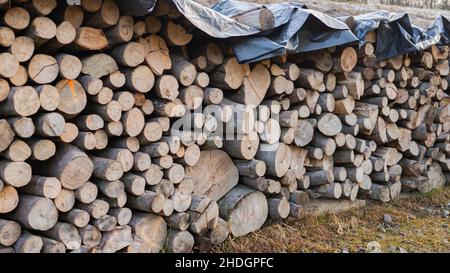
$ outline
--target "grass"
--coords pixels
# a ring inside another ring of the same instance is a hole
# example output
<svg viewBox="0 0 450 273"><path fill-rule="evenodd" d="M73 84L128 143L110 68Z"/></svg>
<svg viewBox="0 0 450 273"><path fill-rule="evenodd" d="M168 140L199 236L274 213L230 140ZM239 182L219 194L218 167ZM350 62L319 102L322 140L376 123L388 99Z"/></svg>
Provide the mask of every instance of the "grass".
<svg viewBox="0 0 450 273"><path fill-rule="evenodd" d="M213 249L213 252L341 252L344 248L353 253L364 250L369 242L376 241L380 243L382 251L386 252L390 246L401 247L410 252L450 252L450 220L439 215L434 215L427 212L427 208L437 208L450 202L450 187L424 194L415 193L388 204L381 204L377 202L368 202L368 206L360 209L346 212L336 215L324 215L316 217L307 217L301 220L270 221L260 230L241 238L230 238L222 245ZM383 214L390 214L393 220L392 224L388 225L383 222Z"/></svg>

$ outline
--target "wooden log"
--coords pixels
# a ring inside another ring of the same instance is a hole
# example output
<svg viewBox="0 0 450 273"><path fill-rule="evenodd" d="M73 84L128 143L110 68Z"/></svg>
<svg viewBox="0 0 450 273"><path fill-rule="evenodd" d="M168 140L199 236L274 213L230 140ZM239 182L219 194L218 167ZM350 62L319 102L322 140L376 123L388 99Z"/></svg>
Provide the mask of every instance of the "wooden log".
<svg viewBox="0 0 450 273"><path fill-rule="evenodd" d="M113 45L121 43L126 43L130 41L133 37L134 29L134 20L132 16L124 15L119 18L117 24L112 28L106 32L106 35L110 44Z"/></svg>
<svg viewBox="0 0 450 273"><path fill-rule="evenodd" d="M97 199L92 202L87 204L85 203L76 203L76 207L89 213L90 217L94 219L98 219L102 217L107 214L110 207L108 203L108 202L105 201L100 199Z"/></svg>
<svg viewBox="0 0 450 273"><path fill-rule="evenodd" d="M13 211L9 217L15 221L19 222L23 226L28 229L35 230L44 231L49 229L55 225L58 217L58 213L53 203L50 199L45 198L31 195L22 194L17 208Z"/></svg>
<svg viewBox="0 0 450 273"><path fill-rule="evenodd" d="M82 69L82 64L80 60L75 56L67 54L59 54L56 58L58 63L59 69L59 73L60 77L73 80L77 78L80 74Z"/></svg>
<svg viewBox="0 0 450 273"><path fill-rule="evenodd" d="M78 229L80 236L82 240L82 245L86 246L87 247L95 247L99 245L101 241L102 235L102 233L94 226L88 224L86 227Z"/></svg>
<svg viewBox="0 0 450 273"><path fill-rule="evenodd" d="M29 183L25 187L21 187L20 191L26 193L40 196L52 199L56 198L59 194L61 190L61 184L57 178L51 177L46 177L33 175Z"/></svg>
<svg viewBox="0 0 450 273"><path fill-rule="evenodd" d="M15 30L22 30L26 28L27 28L30 23L30 15L26 9L19 7L13 7L9 9L8 9L4 15L3 19L2 17L4 23L9 27Z"/></svg>
<svg viewBox="0 0 450 273"><path fill-rule="evenodd" d="M8 247L14 245L19 239L21 235L21 228L19 224L13 221L3 220L5 219L0 219L0 244L3 246Z"/></svg>
<svg viewBox="0 0 450 273"><path fill-rule="evenodd" d="M146 93L150 91L153 87L155 82L155 78L153 72L146 65L140 65L135 68L131 68L124 71L126 78L126 83L125 85L133 91L142 93ZM142 79L147 79L144 81L140 80Z"/></svg>
<svg viewBox="0 0 450 273"><path fill-rule="evenodd" d="M245 75L244 70L246 66L239 64L236 58L227 58L222 65L217 68L210 76L210 86L223 89L238 89L242 84L244 80Z"/></svg>
<svg viewBox="0 0 450 273"><path fill-rule="evenodd" d="M93 172L94 166L92 162L84 152L77 148L71 145L64 144L60 144L57 149L57 153L48 164L47 172L49 176L58 178L62 186L68 189L74 190L78 188L82 185L87 182Z"/></svg>
<svg viewBox="0 0 450 273"><path fill-rule="evenodd" d="M163 33L165 37L167 42L172 46L184 46L188 44L192 39L194 35L186 33L186 31L183 27L183 26L176 24L172 21L168 21L168 23L164 25L163 29Z"/></svg>
<svg viewBox="0 0 450 273"><path fill-rule="evenodd" d="M232 234L237 237L243 236L260 228L267 218L268 214L268 208L267 201L263 194L257 191L255 191L247 187L239 185L229 192L224 198L219 201L220 214L222 218L226 220ZM253 215L252 217L248 217L249 215Z"/></svg>
<svg viewBox="0 0 450 273"><path fill-rule="evenodd" d="M0 27L0 45L3 47L11 47L14 42L15 38L15 34L13 30L11 28L4 26L5 27Z"/></svg>
<svg viewBox="0 0 450 273"><path fill-rule="evenodd" d="M43 244L41 251L41 253L66 253L66 248L64 244L58 241L44 237L41 237Z"/></svg>
<svg viewBox="0 0 450 273"><path fill-rule="evenodd" d="M80 20L83 21L83 13L81 13L81 18L80 15L79 10L72 8L75 6L71 6L66 9L68 15L67 22L66 20L62 22L57 26L56 30L56 34L54 38L45 43L45 47L39 48L44 52L49 52L58 50L60 48L70 44L76 40L77 34L77 29L81 24Z"/></svg>
<svg viewBox="0 0 450 273"><path fill-rule="evenodd" d="M20 187L24 186L30 182L31 178L31 171L32 173L31 167L28 163L22 162L14 162L6 160L2 160L0 163L0 179L7 184L16 187Z"/></svg>
<svg viewBox="0 0 450 273"><path fill-rule="evenodd" d="M16 57L17 61L21 62L26 62L30 60L32 58L35 48L34 40L27 36L20 36L15 38L11 45L10 44L9 52Z"/></svg>
<svg viewBox="0 0 450 273"><path fill-rule="evenodd" d="M194 245L194 238L190 232L186 231L179 231L172 229L171 228L168 232L168 236L166 244L166 246L169 252L174 253L191 253Z"/></svg>
<svg viewBox="0 0 450 273"><path fill-rule="evenodd" d="M271 83L270 79L270 75L267 69L263 64L257 64L251 71L249 75L245 77L242 85L238 92L231 94L230 98L234 101L248 105L258 106L262 102Z"/></svg>
<svg viewBox="0 0 450 273"><path fill-rule="evenodd" d="M15 139L5 151L1 152L0 151L0 155L7 159L8 159L15 162L23 162L28 159L31 155L31 150L27 143L21 140L17 139Z"/></svg>
<svg viewBox="0 0 450 273"><path fill-rule="evenodd" d="M9 92L8 96L4 102L0 104L0 113L7 116L21 116L26 117L35 114L39 110L40 104L38 94L34 88L29 86L25 86L21 87L12 87Z"/></svg>
<svg viewBox="0 0 450 273"><path fill-rule="evenodd" d="M100 253L113 253L130 246L133 242L132 233L132 229L128 226L120 226L122 227L117 227L112 230L105 232L98 247Z"/></svg>
<svg viewBox="0 0 450 273"><path fill-rule="evenodd" d="M238 171L233 162L225 152L217 150L212 150L210 151L203 151L198 162L195 166L190 166L186 168L186 176L195 179L194 193L199 194L207 194L207 196L214 200L218 200L238 183Z"/></svg>
<svg viewBox="0 0 450 273"><path fill-rule="evenodd" d="M158 253L162 248L166 240L167 232L167 226L163 218L159 216L153 214L145 213L134 213L132 219L129 224L132 228L134 236L134 240L132 244L127 248L127 252L136 253Z"/></svg>
<svg viewBox="0 0 450 273"><path fill-rule="evenodd" d="M66 223L58 222L52 228L48 230L43 232L44 235L50 238L60 242L64 244L65 245L67 249L71 250L79 248L81 245L81 238L76 227L70 224Z"/></svg>
<svg viewBox="0 0 450 273"><path fill-rule="evenodd" d="M89 215L86 211L78 209L73 209L65 213L63 213L59 215L59 219L63 221L71 224L79 228L83 228L87 226L89 223L90 217Z"/></svg>
<svg viewBox="0 0 450 273"><path fill-rule="evenodd" d="M63 212L67 212L71 210L74 207L75 203L75 195L73 191L65 189L62 189L53 201L58 211Z"/></svg>
<svg viewBox="0 0 450 273"><path fill-rule="evenodd" d="M33 235L27 231L24 231L14 246L15 253L40 253L43 245L43 242L40 236Z"/></svg>
<svg viewBox="0 0 450 273"><path fill-rule="evenodd" d="M93 156L90 156L90 160L91 159L94 166L93 169L93 173L92 171L93 176L100 179L104 179L108 181L115 181L121 178L123 174L123 168L121 163L115 160L111 160L111 159Z"/></svg>
<svg viewBox="0 0 450 273"><path fill-rule="evenodd" d="M87 103L87 99L85 91L81 84L75 80L61 80L55 86L58 90L60 94L60 102L58 108L59 111L66 115L70 116L74 116L79 114L85 107Z"/></svg>

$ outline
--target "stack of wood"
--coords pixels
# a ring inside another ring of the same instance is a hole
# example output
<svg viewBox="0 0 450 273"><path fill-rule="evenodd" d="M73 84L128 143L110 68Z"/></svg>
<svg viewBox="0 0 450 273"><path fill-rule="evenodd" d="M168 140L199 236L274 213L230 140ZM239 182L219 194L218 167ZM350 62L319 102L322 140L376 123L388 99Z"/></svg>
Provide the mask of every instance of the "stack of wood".
<svg viewBox="0 0 450 273"><path fill-rule="evenodd" d="M175 9L161 1L150 15L142 18L124 15L113 0L85 0L78 6L67 6L64 1L48 0L2 1L0 71L0 252L159 252L163 248L171 252L190 252L195 248L204 250L223 242L229 235L242 236L260 228L268 219L300 218L333 199L369 198L386 202L397 197L401 189L431 190L450 179L450 126L448 90L448 46L434 46L423 52L379 62L374 55L376 33L368 33L364 47L358 50L350 46L279 57L251 64L240 64L225 43L206 38ZM262 30L273 23L266 9L240 14L238 19Z"/></svg>

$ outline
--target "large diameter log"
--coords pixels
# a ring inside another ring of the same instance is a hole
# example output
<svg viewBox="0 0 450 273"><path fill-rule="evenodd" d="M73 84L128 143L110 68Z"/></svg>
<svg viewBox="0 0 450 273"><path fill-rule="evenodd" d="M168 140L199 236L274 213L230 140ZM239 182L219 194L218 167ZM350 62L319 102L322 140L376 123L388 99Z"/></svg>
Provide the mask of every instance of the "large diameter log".
<svg viewBox="0 0 450 273"><path fill-rule="evenodd" d="M133 234L133 243L127 248L127 252L136 253L158 253L163 247L166 240L167 232L167 225L162 217L160 216L149 213L134 213L132 219L129 224L132 228Z"/></svg>
<svg viewBox="0 0 450 273"><path fill-rule="evenodd" d="M192 178L194 181L194 194L203 194L216 201L222 197L238 183L239 177L238 170L231 159L225 152L218 150L212 150L208 151L202 151L201 154L200 159L196 165L187 167L185 177Z"/></svg>
<svg viewBox="0 0 450 273"><path fill-rule="evenodd" d="M244 236L251 232L258 230L265 222L268 216L268 206L266 198L263 193L254 190L245 186L238 185L226 195L218 202L219 208L220 216L227 221L231 234L237 237Z"/></svg>
<svg viewBox="0 0 450 273"><path fill-rule="evenodd" d="M289 146L283 143L277 143L275 144L261 144L256 155L256 158L265 162L267 168L266 173L270 175L278 177L282 177L285 175L291 164L291 152Z"/></svg>
<svg viewBox="0 0 450 273"><path fill-rule="evenodd" d="M15 211L11 213L10 217L28 229L35 230L44 231L49 229L55 225L57 221L58 215L57 209L51 200L46 198L30 195L24 194L20 196L20 201Z"/></svg>
<svg viewBox="0 0 450 273"><path fill-rule="evenodd" d="M48 164L47 171L48 175L54 177L58 178L62 186L73 191L78 188L88 181L92 174L94 169L94 165L87 155L77 147L65 144L59 144L56 154Z"/></svg>

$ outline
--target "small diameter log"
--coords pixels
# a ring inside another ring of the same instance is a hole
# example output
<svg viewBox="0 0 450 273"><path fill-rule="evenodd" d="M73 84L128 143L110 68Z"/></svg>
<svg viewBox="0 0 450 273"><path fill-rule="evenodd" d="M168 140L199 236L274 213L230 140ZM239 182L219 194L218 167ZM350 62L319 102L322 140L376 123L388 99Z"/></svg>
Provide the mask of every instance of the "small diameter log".
<svg viewBox="0 0 450 273"><path fill-rule="evenodd" d="M66 213L62 213L59 215L59 219L63 221L71 224L79 228L83 228L87 226L89 222L90 219L90 215L86 211L78 209L72 209Z"/></svg>
<svg viewBox="0 0 450 273"><path fill-rule="evenodd" d="M55 86L58 90L60 94L60 103L58 107L59 111L69 116L74 116L79 114L85 107L87 103L87 99L85 91L81 84L75 80L61 80Z"/></svg>
<svg viewBox="0 0 450 273"><path fill-rule="evenodd" d="M88 204L82 203L78 203L77 202L76 207L89 213L90 216L94 219L98 219L102 217L107 214L110 206L109 206L108 202L107 202L103 200L97 199L92 202Z"/></svg>
<svg viewBox="0 0 450 273"><path fill-rule="evenodd" d="M163 29L163 33L169 45L176 46L184 46L186 45L192 40L193 36L192 34L187 34L185 29L180 25L176 24L171 21L167 21L169 22L165 25Z"/></svg>
<svg viewBox="0 0 450 273"><path fill-rule="evenodd" d="M32 152L30 148L27 143L19 139L15 139L10 145L7 150L4 151L0 153L0 155L12 161L17 162L23 162L28 159L31 155Z"/></svg>
<svg viewBox="0 0 450 273"><path fill-rule="evenodd" d="M12 117L7 119L8 123L4 120L0 120L0 128L3 133L0 138L0 152L7 148L12 141L14 133L18 136L22 138L29 138L34 134L35 130L32 118L22 117Z"/></svg>
<svg viewBox="0 0 450 273"><path fill-rule="evenodd" d="M191 253L194 245L194 238L190 232L186 231L179 231L174 229L170 229L168 232L168 239L167 237L166 248L167 246L169 252L174 253Z"/></svg>
<svg viewBox="0 0 450 273"><path fill-rule="evenodd" d="M0 113L7 116L21 116L26 117L35 114L39 109L40 105L39 98L38 94L34 88L29 86L24 86L22 87L12 87L9 92L8 96L4 102L0 104Z"/></svg>
<svg viewBox="0 0 450 273"><path fill-rule="evenodd" d="M21 234L21 228L19 224L13 221L3 220L5 219L0 219L0 245L7 247L12 246L19 238Z"/></svg>
<svg viewBox="0 0 450 273"><path fill-rule="evenodd" d="M102 233L95 227L91 225L88 224L86 227L78 229L80 236L82 240L82 245L86 246L87 247L95 247L99 245L102 237Z"/></svg>
<svg viewBox="0 0 450 273"><path fill-rule="evenodd" d="M131 208L146 212L149 212L158 213L163 209L165 201L166 200L163 194L150 191L145 191L143 195L137 196L129 196L127 202L127 206Z"/></svg>
<svg viewBox="0 0 450 273"><path fill-rule="evenodd" d="M91 159L94 166L92 175L97 178L104 179L108 181L115 181L121 178L123 174L123 168L121 163L115 160L113 160L106 158L91 156L90 155L90 159Z"/></svg>
<svg viewBox="0 0 450 273"><path fill-rule="evenodd" d="M32 234L27 231L24 231L14 246L15 253L40 253L43 245L43 241L42 241L41 237Z"/></svg>
<svg viewBox="0 0 450 273"><path fill-rule="evenodd" d="M133 243L132 230L129 226L120 226L122 227L117 227L110 231L104 232L101 241L99 245L99 252L104 253L113 253L125 248L129 246Z"/></svg>
<svg viewBox="0 0 450 273"><path fill-rule="evenodd" d="M289 147L283 143L279 143L275 144L261 144L256 155L256 158L265 162L267 167L266 173L277 177L281 177L285 175L291 163L291 152Z"/></svg>
<svg viewBox="0 0 450 273"><path fill-rule="evenodd" d="M51 177L46 177L33 175L30 182L25 186L20 189L22 193L23 192L44 197L51 199L56 198L59 194L61 190L61 184L57 178Z"/></svg>
<svg viewBox="0 0 450 273"><path fill-rule="evenodd" d="M108 213L112 216L114 216L117 220L117 224L121 226L127 225L131 220L133 214L131 210L128 208L112 208Z"/></svg>
<svg viewBox="0 0 450 273"><path fill-rule="evenodd" d="M268 202L269 213L269 217L273 218L274 219L284 219L288 217L289 216L290 208L289 201L285 198L278 199L274 198L268 198L267 202Z"/></svg>
<svg viewBox="0 0 450 273"><path fill-rule="evenodd" d="M67 54L60 54L56 56L59 68L59 73L60 77L67 79L72 80L76 79L80 74L82 69L82 64L80 60L80 59L75 56Z"/></svg>
<svg viewBox="0 0 450 273"><path fill-rule="evenodd" d="M75 203L75 195L73 191L65 189L62 189L53 201L58 211L63 212L67 212L71 210L74 207Z"/></svg>
<svg viewBox="0 0 450 273"><path fill-rule="evenodd" d="M41 253L66 253L66 248L64 244L58 241L44 237L41 237L43 244L41 251Z"/></svg>
<svg viewBox="0 0 450 273"><path fill-rule="evenodd" d="M56 154L48 164L47 172L50 176L58 178L62 186L68 189L75 190L87 182L94 170L94 165L86 154L75 146L64 144L59 144Z"/></svg>
<svg viewBox="0 0 450 273"><path fill-rule="evenodd" d="M37 93L38 93L39 97L40 104L42 109L46 111L55 111L58 107L60 103L60 94L57 88L51 85L42 85L35 88Z"/></svg>
<svg viewBox="0 0 450 273"><path fill-rule="evenodd" d="M78 249L81 245L81 238L76 227L71 224L67 223L58 222L50 229L42 233L46 236L50 238L60 242L64 244L68 250Z"/></svg>
<svg viewBox="0 0 450 273"><path fill-rule="evenodd" d="M144 47L140 44L136 42L131 42L119 45L114 48L111 52L111 56L121 65L129 67L135 67L141 64L145 61L145 54Z"/></svg>
<svg viewBox="0 0 450 273"><path fill-rule="evenodd" d="M35 230L44 231L49 229L55 225L58 217L58 213L53 202L49 199L41 197L30 195L22 194L20 197L20 201L15 211L11 213L10 217L15 221L19 222L23 226L28 229Z"/></svg>
<svg viewBox="0 0 450 273"><path fill-rule="evenodd" d="M31 178L31 174L32 172L31 167L28 163L22 162L14 162L6 160L2 160L0 163L0 179L7 184L16 187L20 187L24 186L30 182Z"/></svg>

